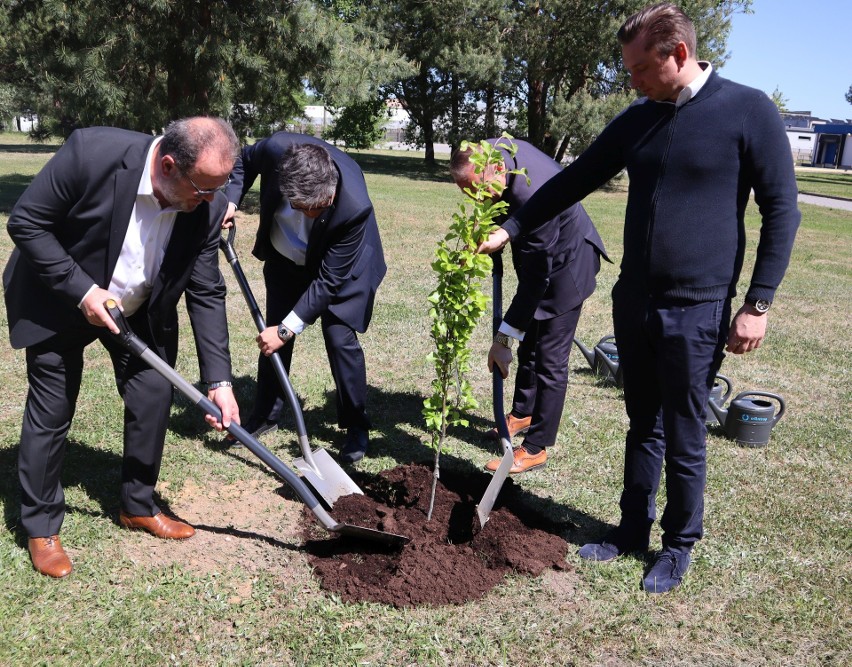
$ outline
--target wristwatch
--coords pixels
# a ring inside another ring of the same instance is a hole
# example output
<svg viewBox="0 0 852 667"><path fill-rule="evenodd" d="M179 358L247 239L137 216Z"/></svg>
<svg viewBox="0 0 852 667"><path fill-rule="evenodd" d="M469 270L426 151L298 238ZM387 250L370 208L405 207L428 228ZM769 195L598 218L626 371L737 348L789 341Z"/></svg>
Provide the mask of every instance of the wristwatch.
<svg viewBox="0 0 852 667"><path fill-rule="evenodd" d="M232 382L228 381L215 381L217 382L212 382L208 384L208 392L219 388L226 387L232 387Z"/></svg>
<svg viewBox="0 0 852 667"><path fill-rule="evenodd" d="M494 337L494 342L502 345L507 348L511 349L514 341L514 339L506 334L498 332Z"/></svg>
<svg viewBox="0 0 852 667"><path fill-rule="evenodd" d="M282 342L286 343L296 335L283 324L283 321L278 327L277 333Z"/></svg>
<svg viewBox="0 0 852 667"><path fill-rule="evenodd" d="M746 304L750 305L761 314L765 313L769 310L771 306L771 302L767 300L763 299L750 299L748 298L744 300Z"/></svg>

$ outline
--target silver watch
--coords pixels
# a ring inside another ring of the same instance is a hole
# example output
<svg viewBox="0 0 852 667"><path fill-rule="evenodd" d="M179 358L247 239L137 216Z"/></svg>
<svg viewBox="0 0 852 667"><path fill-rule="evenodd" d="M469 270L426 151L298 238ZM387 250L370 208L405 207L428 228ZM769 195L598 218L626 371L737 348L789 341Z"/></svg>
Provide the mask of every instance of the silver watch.
<svg viewBox="0 0 852 667"><path fill-rule="evenodd" d="M226 387L232 387L232 382L228 381L215 381L217 382L212 382L208 384L208 392L219 388Z"/></svg>
<svg viewBox="0 0 852 667"><path fill-rule="evenodd" d="M514 339L506 334L499 332L494 336L494 342L502 345L507 348L511 349Z"/></svg>
<svg viewBox="0 0 852 667"><path fill-rule="evenodd" d="M281 322L278 327L277 333L282 342L286 343L296 335Z"/></svg>
<svg viewBox="0 0 852 667"><path fill-rule="evenodd" d="M771 302L767 300L763 299L746 299L745 302L755 308L759 313L764 314L769 310L771 306Z"/></svg>

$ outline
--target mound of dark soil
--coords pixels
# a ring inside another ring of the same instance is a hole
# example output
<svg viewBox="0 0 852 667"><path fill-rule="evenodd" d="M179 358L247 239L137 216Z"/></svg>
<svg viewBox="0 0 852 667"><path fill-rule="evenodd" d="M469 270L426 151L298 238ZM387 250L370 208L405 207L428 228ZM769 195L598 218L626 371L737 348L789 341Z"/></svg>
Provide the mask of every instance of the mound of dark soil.
<svg viewBox="0 0 852 667"><path fill-rule="evenodd" d="M411 541L402 548L392 548L348 538L317 538L326 535L310 517L306 517L304 533L309 560L324 589L338 594L346 601L374 601L396 606L435 605L460 603L481 598L510 572L538 576L547 568L562 570L571 568L565 561L568 545L548 524L524 506L511 479L507 481L485 527L477 533L475 507L491 478L484 474L465 475L444 469L438 484L432 520L426 521L432 481L432 469L423 465L399 466L367 480L357 480L365 494L342 497L335 503L332 514L337 522L368 527L410 537Z"/></svg>

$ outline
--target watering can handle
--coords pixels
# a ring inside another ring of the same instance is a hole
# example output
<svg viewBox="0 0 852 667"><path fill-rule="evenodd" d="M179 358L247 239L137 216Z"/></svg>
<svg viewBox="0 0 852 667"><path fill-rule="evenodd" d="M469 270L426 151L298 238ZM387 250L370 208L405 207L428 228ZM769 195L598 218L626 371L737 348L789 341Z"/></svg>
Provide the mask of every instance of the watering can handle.
<svg viewBox="0 0 852 667"><path fill-rule="evenodd" d="M773 417L773 425L779 421L785 412L786 408L786 404L784 399L780 395L768 392L758 391L742 391L733 400L732 402L740 399L745 396L762 396L777 401L779 404L779 412Z"/></svg>
<svg viewBox="0 0 852 667"><path fill-rule="evenodd" d="M615 335L611 334L603 337L598 341L597 345L616 339Z"/></svg>
<svg viewBox="0 0 852 667"><path fill-rule="evenodd" d="M718 403L721 406L723 406L725 402L730 396L732 392L733 388L732 381L727 377L721 374L717 374L715 379L722 381L726 386L726 390L724 394L719 398Z"/></svg>

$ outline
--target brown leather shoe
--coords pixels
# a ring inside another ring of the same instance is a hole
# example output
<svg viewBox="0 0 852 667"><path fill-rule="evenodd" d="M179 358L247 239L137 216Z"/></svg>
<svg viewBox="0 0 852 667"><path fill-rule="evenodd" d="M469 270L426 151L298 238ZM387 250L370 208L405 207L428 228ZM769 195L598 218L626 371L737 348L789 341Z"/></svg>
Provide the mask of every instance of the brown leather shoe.
<svg viewBox="0 0 852 667"><path fill-rule="evenodd" d="M195 533L194 528L188 524L169 518L162 512L152 517L144 516L135 516L120 512L119 519L122 526L129 529L139 529L144 530L157 537L165 539L186 539L192 537Z"/></svg>
<svg viewBox="0 0 852 667"><path fill-rule="evenodd" d="M506 416L507 425L509 432L511 438L518 434L524 433L529 429L531 422L531 416L520 418L516 417L510 413L510 414ZM498 430L494 428L486 434L489 440L499 440Z"/></svg>
<svg viewBox="0 0 852 667"><path fill-rule="evenodd" d="M547 450L543 449L537 454L533 455L529 454L523 446L513 448L514 458L514 463L508 472L512 475L529 471L546 466ZM485 466L488 471L496 471L500 464L502 459L498 458L490 461Z"/></svg>
<svg viewBox="0 0 852 667"><path fill-rule="evenodd" d="M50 577L61 578L69 574L72 570L72 564L62 546L58 535L45 538L28 538L28 548L34 568L39 572Z"/></svg>

